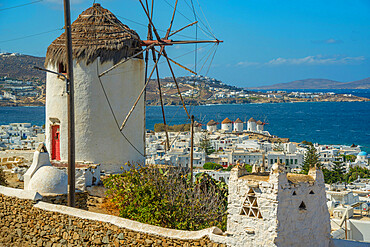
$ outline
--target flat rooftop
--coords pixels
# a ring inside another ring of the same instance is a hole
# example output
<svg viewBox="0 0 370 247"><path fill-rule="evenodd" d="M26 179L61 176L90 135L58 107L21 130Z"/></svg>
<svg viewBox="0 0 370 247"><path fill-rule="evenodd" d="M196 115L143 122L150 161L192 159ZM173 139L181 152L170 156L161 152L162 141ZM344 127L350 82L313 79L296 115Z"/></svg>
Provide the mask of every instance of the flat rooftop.
<svg viewBox="0 0 370 247"><path fill-rule="evenodd" d="M288 173L287 176L288 181L292 183L307 182L313 182L315 181L313 177L308 175L291 173ZM254 181L268 181L269 179L269 174L267 173L260 174L256 173L257 174L248 174L241 177L239 178L242 179Z"/></svg>

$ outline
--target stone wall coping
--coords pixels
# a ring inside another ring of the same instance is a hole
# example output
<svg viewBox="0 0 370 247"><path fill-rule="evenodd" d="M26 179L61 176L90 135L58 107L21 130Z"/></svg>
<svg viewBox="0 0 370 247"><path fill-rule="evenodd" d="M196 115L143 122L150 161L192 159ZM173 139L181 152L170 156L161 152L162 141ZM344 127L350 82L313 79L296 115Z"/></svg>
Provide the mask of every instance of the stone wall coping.
<svg viewBox="0 0 370 247"><path fill-rule="evenodd" d="M370 245L369 243L365 242L361 242L352 240L336 239L330 239L329 247L369 247Z"/></svg>
<svg viewBox="0 0 370 247"><path fill-rule="evenodd" d="M138 232L143 233L157 235L163 237L179 239L194 240L207 236L211 238L213 234L220 235L224 233L218 227L213 227L197 231L192 231L178 230L160 227L147 224L115 216L104 214L92 212L70 207L42 202L40 200L34 207L45 210L60 213L85 219L109 223L113 224L119 227Z"/></svg>
<svg viewBox="0 0 370 247"><path fill-rule="evenodd" d="M16 197L20 199L25 199L30 200L37 201L42 199L42 197L38 192L32 191L28 191L21 189L12 188L3 186L0 186L0 194L11 197Z"/></svg>

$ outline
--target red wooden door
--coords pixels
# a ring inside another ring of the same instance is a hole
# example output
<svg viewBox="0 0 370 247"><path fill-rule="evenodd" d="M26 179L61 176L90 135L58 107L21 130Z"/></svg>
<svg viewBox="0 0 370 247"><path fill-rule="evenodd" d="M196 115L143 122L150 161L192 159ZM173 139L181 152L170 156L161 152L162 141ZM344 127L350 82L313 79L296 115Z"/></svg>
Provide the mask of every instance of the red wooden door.
<svg viewBox="0 0 370 247"><path fill-rule="evenodd" d="M52 125L52 137L51 135L52 141L52 149L51 156L52 160L60 160L60 130L59 125Z"/></svg>

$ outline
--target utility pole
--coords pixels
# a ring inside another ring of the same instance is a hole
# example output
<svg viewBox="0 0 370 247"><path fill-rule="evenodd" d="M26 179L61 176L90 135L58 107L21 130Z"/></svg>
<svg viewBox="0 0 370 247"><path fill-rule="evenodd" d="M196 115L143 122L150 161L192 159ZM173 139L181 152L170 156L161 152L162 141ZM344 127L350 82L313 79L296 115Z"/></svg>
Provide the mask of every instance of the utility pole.
<svg viewBox="0 0 370 247"><path fill-rule="evenodd" d="M348 209L344 212L345 214L345 240L349 239L348 238L347 222L347 217Z"/></svg>
<svg viewBox="0 0 370 247"><path fill-rule="evenodd" d="M75 206L75 128L74 105L74 91L73 68L72 43L71 34L70 6L70 0L64 0L64 9L65 27L66 53L67 67L66 65L67 73L67 96L68 118L68 206L73 207Z"/></svg>
<svg viewBox="0 0 370 247"><path fill-rule="evenodd" d="M191 142L190 159L190 167L191 179L191 183L193 183L193 160L194 138L194 115L192 115L191 118Z"/></svg>

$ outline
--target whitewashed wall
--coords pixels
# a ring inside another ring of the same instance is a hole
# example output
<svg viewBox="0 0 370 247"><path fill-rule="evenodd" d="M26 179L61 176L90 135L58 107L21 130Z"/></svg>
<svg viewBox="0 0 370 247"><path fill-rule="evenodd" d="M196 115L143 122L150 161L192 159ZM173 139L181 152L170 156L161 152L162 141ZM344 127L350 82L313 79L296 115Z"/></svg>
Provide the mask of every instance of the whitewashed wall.
<svg viewBox="0 0 370 247"><path fill-rule="evenodd" d="M76 148L76 160L96 163L100 163L102 170L112 173L119 172L121 167L127 162L143 162L144 158L128 143L120 133L109 107L98 79L98 74L113 66L112 62L100 64L99 59L88 65L83 62L78 63L74 62L75 104ZM144 63L142 59L132 59L118 67L101 78L115 115L120 126L144 86ZM61 151L61 161L67 161L67 148L68 135L67 130L67 99L65 89L65 82L56 75L48 73L46 89L46 142L48 150L51 150L51 119L56 118L60 119ZM144 121L144 101L142 97L126 125L123 132L139 151L144 154ZM57 71L57 68L49 64L48 69Z"/></svg>
<svg viewBox="0 0 370 247"><path fill-rule="evenodd" d="M321 171L310 171L311 181L303 179L299 182L293 183L287 180L287 175L282 167L277 168L275 163L275 167L266 181L266 176L262 179L256 179L252 177L243 177L246 173L245 169L236 167L232 169L229 182L228 214L227 230L231 236L229 246L293 246L300 247L305 246L309 247L314 246L329 246L330 238L330 222L329 213L326 204L326 200L323 176ZM250 217L246 215L241 215L241 210L248 193L252 188L257 198L258 208L263 218ZM299 208L303 200L306 209ZM255 177L261 176L255 173ZM314 194L310 193L312 190Z"/></svg>

